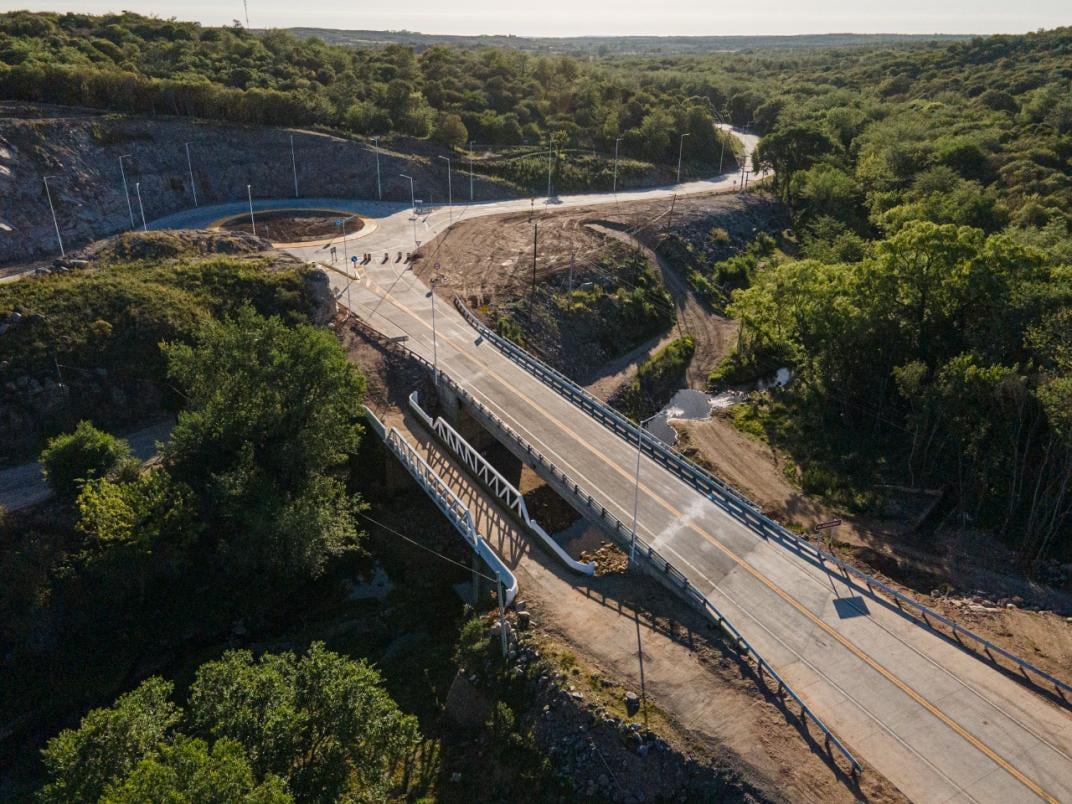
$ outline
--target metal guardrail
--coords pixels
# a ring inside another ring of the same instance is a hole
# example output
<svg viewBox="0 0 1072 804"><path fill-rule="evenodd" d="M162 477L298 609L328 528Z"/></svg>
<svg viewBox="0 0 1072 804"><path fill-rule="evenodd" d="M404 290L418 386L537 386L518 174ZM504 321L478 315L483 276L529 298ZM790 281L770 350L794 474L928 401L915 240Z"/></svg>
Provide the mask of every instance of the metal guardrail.
<svg viewBox="0 0 1072 804"><path fill-rule="evenodd" d="M439 439L507 509L514 512L526 527L532 531L557 558L571 570L589 576L594 575L595 563L577 561L564 550L528 512L526 501L520 491L511 483L459 433L441 417L432 418L420 405L418 391L413 391L409 397L409 406L429 430L436 435Z"/></svg>
<svg viewBox="0 0 1072 804"><path fill-rule="evenodd" d="M448 375L439 372L440 380L469 405L469 409L487 428L514 443L532 465L541 467L548 473L559 492L574 499L578 507L589 520L601 524L625 550L635 541L636 554L647 566L651 574L682 595L687 601L713 620L722 632L730 637L736 650L755 663L760 678L764 673L775 682L778 696L787 695L800 707L799 716L805 725L809 719L821 731L828 751L832 746L848 761L852 775L862 771L862 765L819 717L813 713L777 672L718 609L690 583L688 578L603 506L597 503L590 494L583 492L577 482L534 448L505 422ZM386 347L397 349L431 371L435 370L431 363L402 344L391 340L361 320L353 317L360 330ZM370 417L379 428L383 427L369 410Z"/></svg>
<svg viewBox="0 0 1072 804"><path fill-rule="evenodd" d="M832 564L841 569L845 575L859 579L872 593L877 588L893 600L898 609L937 633L942 633L933 623L941 623L950 630L952 638L962 647L976 655L981 651L998 667L1003 667L994 656L1000 656L1015 665L1024 681L1041 689L1051 686L1055 695L1067 706L1072 707L1072 686L891 587L887 584L798 536L762 513L760 507L741 493L678 453L560 373L535 358L479 321L459 297L454 297L454 304L469 324L512 360L630 443L640 443L645 453L764 538L771 538L819 565Z"/></svg>
<svg viewBox="0 0 1072 804"><path fill-rule="evenodd" d="M373 428L387 446L396 456L474 551L497 576L505 591L503 604L508 607L517 596L518 586L516 578L476 529L468 509L447 484L430 466L414 447L410 445L396 428L388 428L366 407L366 415Z"/></svg>

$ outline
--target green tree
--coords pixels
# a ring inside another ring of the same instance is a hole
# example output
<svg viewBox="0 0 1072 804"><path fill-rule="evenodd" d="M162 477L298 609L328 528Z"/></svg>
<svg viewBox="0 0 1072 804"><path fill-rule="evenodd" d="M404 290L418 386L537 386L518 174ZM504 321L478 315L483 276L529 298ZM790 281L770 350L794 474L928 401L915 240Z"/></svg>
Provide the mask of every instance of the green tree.
<svg viewBox="0 0 1072 804"><path fill-rule="evenodd" d="M833 149L833 144L821 128L816 125L799 123L777 128L762 138L755 149L754 158L756 165L761 169L770 169L776 173L776 179L780 185L783 198L792 204L793 198L791 191L793 177L799 171L807 169L822 156Z"/></svg>
<svg viewBox="0 0 1072 804"><path fill-rule="evenodd" d="M356 545L358 534L355 517L360 501L348 494L338 470L359 444L361 429L357 419L365 382L330 333L308 326L288 327L276 318L264 319L246 308L232 323L208 326L196 347L173 343L165 347L171 377L183 387L187 402L164 453L172 474L192 487L202 500L207 526L233 570L242 574L266 574L280 579L317 577L329 557Z"/></svg>
<svg viewBox="0 0 1072 804"><path fill-rule="evenodd" d="M93 710L86 715L77 729L67 729L49 741L42 754L49 781L40 792L40 801L67 804L71 802L97 802L110 784L128 775L142 759L166 738L179 719L179 709L169 700L172 689L172 683L153 677L131 692L120 696L111 708Z"/></svg>
<svg viewBox="0 0 1072 804"><path fill-rule="evenodd" d="M179 802L195 802L199 804L288 804L293 799L281 778L268 774L260 784L256 783L245 749L239 742L227 739L217 740L210 748L203 740L178 734L170 745L161 745L159 750L144 757L125 778L110 785L101 800L103 804L175 804Z"/></svg>
<svg viewBox="0 0 1072 804"><path fill-rule="evenodd" d="M436 140L446 145L453 146L463 146L468 140L469 134L460 116L456 114L445 114L440 116L434 136Z"/></svg>
<svg viewBox="0 0 1072 804"><path fill-rule="evenodd" d="M190 692L190 719L195 728L214 737L234 739L247 749L255 775L260 779L272 773L285 780L298 799L313 801L336 801L343 797L382 800L391 786L400 763L407 759L419 736L415 718L402 713L383 687L379 674L365 663L345 659L316 643L302 657L291 653L265 655L255 661L249 651L232 651L200 668Z"/></svg>
<svg viewBox="0 0 1072 804"><path fill-rule="evenodd" d="M50 440L40 456L40 460L45 478L57 495L66 500L74 500L82 483L95 478L103 478L120 467L133 456L127 442L95 428L89 421L81 421L73 432L57 436Z"/></svg>

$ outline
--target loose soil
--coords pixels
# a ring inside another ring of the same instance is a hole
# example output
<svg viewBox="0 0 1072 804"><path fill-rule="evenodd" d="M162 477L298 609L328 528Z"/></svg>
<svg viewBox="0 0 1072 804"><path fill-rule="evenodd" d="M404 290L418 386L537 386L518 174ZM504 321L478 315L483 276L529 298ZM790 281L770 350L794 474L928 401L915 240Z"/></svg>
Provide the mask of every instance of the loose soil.
<svg viewBox="0 0 1072 804"><path fill-rule="evenodd" d="M675 201L624 201L619 204L556 210L534 206L531 212L462 221L421 248L416 273L427 282L438 267L439 293L448 299L459 296L492 326L500 310L527 300L534 287L539 295L553 283L555 292L568 287L572 265L574 287L605 278L594 264L611 249L629 249L643 256L674 298L675 324L667 331L608 361L595 345L603 333L579 333L549 328L559 340L549 341L530 327L525 333L527 347L605 400L633 376L636 366L678 336L693 335L697 349L687 374L690 387L703 388L710 369L732 346L737 324L710 311L695 295L678 271L656 255L652 248L668 230L691 236L718 226L726 230L734 247L743 247L758 231L775 229L783 224L781 206L758 195L721 193L684 197ZM534 232L536 236L536 258L533 266ZM536 305L543 312L554 306Z"/></svg>
<svg viewBox="0 0 1072 804"><path fill-rule="evenodd" d="M256 214L257 235L271 241L279 243L293 243L330 238L342 234L342 228L337 223L342 217L346 219L346 234L351 235L361 230L365 224L360 217L352 217L352 213L330 210L274 210ZM252 234L253 226L247 215L233 216L219 223L219 228L227 230Z"/></svg>

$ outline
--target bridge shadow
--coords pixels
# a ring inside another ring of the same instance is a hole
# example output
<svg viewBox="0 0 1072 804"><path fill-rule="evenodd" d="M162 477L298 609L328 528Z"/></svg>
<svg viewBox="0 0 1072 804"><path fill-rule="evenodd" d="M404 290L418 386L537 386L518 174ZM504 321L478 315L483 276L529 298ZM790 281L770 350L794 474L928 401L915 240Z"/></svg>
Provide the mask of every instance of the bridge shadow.
<svg viewBox="0 0 1072 804"><path fill-rule="evenodd" d="M407 435L421 452L430 466L450 487L470 512L477 532L490 544L511 570L517 567L523 557L532 550L530 540L523 527L514 516L503 509L469 474L437 439L426 431L421 423L411 413L406 412L404 417L407 425Z"/></svg>
<svg viewBox="0 0 1072 804"><path fill-rule="evenodd" d="M776 709L784 722L795 731L809 749L853 795L857 801L870 801L867 791L861 788L858 773L853 773L840 753L810 719L802 716L796 703L778 687L778 683L759 670L749 657L728 639L713 620L692 608L654 578L641 571L627 571L595 576L583 576L568 570L545 551L537 548L527 552L525 558L587 600L609 609L617 615L637 624L645 638L656 637L669 640L693 652L710 673L724 676L728 667L732 667L736 678L751 683L764 701ZM530 567L521 567L531 574Z"/></svg>

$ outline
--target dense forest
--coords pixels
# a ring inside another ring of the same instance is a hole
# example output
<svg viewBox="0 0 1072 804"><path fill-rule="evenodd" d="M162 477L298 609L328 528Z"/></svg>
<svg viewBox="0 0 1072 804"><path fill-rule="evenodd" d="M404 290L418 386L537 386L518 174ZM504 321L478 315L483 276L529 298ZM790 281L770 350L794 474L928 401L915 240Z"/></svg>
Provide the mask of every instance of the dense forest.
<svg viewBox="0 0 1072 804"><path fill-rule="evenodd" d="M795 260L758 260L746 253L716 265L691 256L700 284L721 287L730 314L742 321L741 349L713 375L718 384L788 364L797 371L797 382L759 418L770 437L790 448L803 470L804 486L867 507L869 494L850 493L882 480L953 489L961 523L994 529L1030 561L1067 557L1072 545L1072 274L1072 93L1072 29L1018 37L992 37L935 49L742 58L741 71L778 79L775 85L757 83L750 103L731 97L730 112L737 123L751 119L763 135L755 156L759 165L775 170L771 187L792 209L799 248Z"/></svg>

